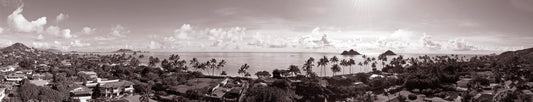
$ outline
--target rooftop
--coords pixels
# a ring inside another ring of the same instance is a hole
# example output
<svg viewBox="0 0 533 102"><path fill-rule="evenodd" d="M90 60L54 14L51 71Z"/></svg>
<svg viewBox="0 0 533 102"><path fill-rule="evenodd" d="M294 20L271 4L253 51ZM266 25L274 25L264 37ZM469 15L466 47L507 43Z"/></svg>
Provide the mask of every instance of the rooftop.
<svg viewBox="0 0 533 102"><path fill-rule="evenodd" d="M103 85L99 86L101 87L108 88L114 88L123 87L127 86L134 85L134 83L129 81L122 80L122 81L117 82L113 82L107 83Z"/></svg>

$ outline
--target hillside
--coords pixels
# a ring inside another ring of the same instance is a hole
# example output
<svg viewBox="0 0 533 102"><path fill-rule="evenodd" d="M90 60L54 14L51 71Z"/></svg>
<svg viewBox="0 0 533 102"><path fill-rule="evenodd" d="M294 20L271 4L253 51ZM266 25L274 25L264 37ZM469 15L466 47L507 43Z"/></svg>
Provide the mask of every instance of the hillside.
<svg viewBox="0 0 533 102"><path fill-rule="evenodd" d="M504 52L499 55L495 56L498 58L499 62L503 62L506 63L506 62L511 63L518 63L529 64L533 64L531 61L533 60L533 48L527 48L529 49L525 49L514 51L510 51Z"/></svg>
<svg viewBox="0 0 533 102"><path fill-rule="evenodd" d="M116 53L131 53L136 52L130 49L120 49L118 50L113 52Z"/></svg>
<svg viewBox="0 0 533 102"><path fill-rule="evenodd" d="M396 54L390 50L387 50L387 51L381 54L382 55L388 56L391 55L398 55Z"/></svg>
<svg viewBox="0 0 533 102"><path fill-rule="evenodd" d="M360 53L356 51L355 51L352 49L348 51L344 51L340 54L343 55L360 55Z"/></svg>
<svg viewBox="0 0 533 102"><path fill-rule="evenodd" d="M31 57L40 56L44 54L52 54L52 52L39 50L37 49L31 48L21 43L15 43L10 46L0 49L0 52L3 54L16 56L23 57Z"/></svg>

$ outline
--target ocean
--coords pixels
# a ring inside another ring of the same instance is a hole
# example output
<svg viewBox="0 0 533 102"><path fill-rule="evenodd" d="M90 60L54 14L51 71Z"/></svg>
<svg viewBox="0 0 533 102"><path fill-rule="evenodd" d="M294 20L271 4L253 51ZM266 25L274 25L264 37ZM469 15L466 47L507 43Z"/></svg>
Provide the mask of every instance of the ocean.
<svg viewBox="0 0 533 102"><path fill-rule="evenodd" d="M148 63L148 58L151 56L160 58L161 60L166 59L172 54L176 54L180 55L180 60L185 60L188 62L193 58L197 58L201 62L205 62L213 58L217 60L217 61L224 60L226 61L226 65L218 71L215 71L216 75L220 75L221 71L226 71L229 76L242 76L237 73L239 68L244 64L248 64L250 67L248 70L253 77L255 77L255 73L259 71L266 71L270 72L276 69L288 69L290 65L295 65L299 67L302 72L304 71L301 68L306 60L312 57L317 61L324 56L330 58L334 56L338 56L339 60L352 58L358 63L364 60L361 55L353 56L343 56L338 53L316 53L308 52L310 53L287 52L151 52L149 53L138 53L137 57L141 54L145 56L144 58L140 59L142 63ZM356 65L352 66L352 73L365 72L371 71L370 64L367 66L360 66ZM422 56L427 54L398 54L406 58ZM326 66L325 71L325 76L330 76L333 74L330 68L331 63ZM316 62L313 71L320 75L320 73L322 67L318 67ZM341 72L335 74L349 74L349 67L344 67ZM380 54L364 54L370 57L376 57ZM477 55L458 55L468 58L472 57ZM444 54L428 54L428 56L446 55ZM388 56L389 60L393 58L398 56ZM208 74L207 69L206 71L201 71L205 74ZM377 69L381 69L380 66L379 64ZM211 73L210 69L208 73Z"/></svg>

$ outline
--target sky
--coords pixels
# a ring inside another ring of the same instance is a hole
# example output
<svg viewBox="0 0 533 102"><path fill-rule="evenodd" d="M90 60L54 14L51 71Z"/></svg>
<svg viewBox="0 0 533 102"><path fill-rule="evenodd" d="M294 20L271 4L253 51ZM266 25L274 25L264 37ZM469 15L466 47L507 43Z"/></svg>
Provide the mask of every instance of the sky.
<svg viewBox="0 0 533 102"><path fill-rule="evenodd" d="M54 48L64 51L112 51L122 48L137 50L151 51L194 52L339 52L345 50L354 49L362 53L379 53L388 50L403 53L499 53L503 51L522 49L533 47L533 0L155 0L21 0L0 0L0 48L19 42L35 48L46 49Z"/></svg>

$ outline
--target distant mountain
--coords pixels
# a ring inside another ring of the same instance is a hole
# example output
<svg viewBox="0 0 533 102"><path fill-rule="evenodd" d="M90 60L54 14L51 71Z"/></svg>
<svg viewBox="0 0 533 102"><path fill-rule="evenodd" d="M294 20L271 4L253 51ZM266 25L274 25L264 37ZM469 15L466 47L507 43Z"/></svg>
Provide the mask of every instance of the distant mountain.
<svg viewBox="0 0 533 102"><path fill-rule="evenodd" d="M12 55L17 56L25 57L29 57L40 56L44 54L53 54L47 51L42 51L37 49L31 48L21 43L16 43L12 45L4 48L2 49L0 49L0 53Z"/></svg>
<svg viewBox="0 0 533 102"><path fill-rule="evenodd" d="M131 53L136 52L130 49L120 49L116 51L113 52L118 53Z"/></svg>
<svg viewBox="0 0 533 102"><path fill-rule="evenodd" d="M61 53L63 51L56 49L45 49L47 50L42 50L45 51L55 53Z"/></svg>
<svg viewBox="0 0 533 102"><path fill-rule="evenodd" d="M525 49L514 51L508 51L504 52L499 55L496 56L500 62L515 63L530 63L533 58L533 48L527 48L529 49Z"/></svg>
<svg viewBox="0 0 533 102"><path fill-rule="evenodd" d="M393 52L389 50L387 50L387 51L381 54L382 55L388 56L391 55L398 55Z"/></svg>
<svg viewBox="0 0 533 102"><path fill-rule="evenodd" d="M360 53L356 51L355 51L352 49L348 50L350 51L344 51L340 54L343 55L360 55Z"/></svg>
<svg viewBox="0 0 533 102"><path fill-rule="evenodd" d="M0 49L0 51L5 53L16 52L34 52L37 50L29 47L28 47L21 43L14 43L16 44L12 44L11 46L6 47L2 49Z"/></svg>

